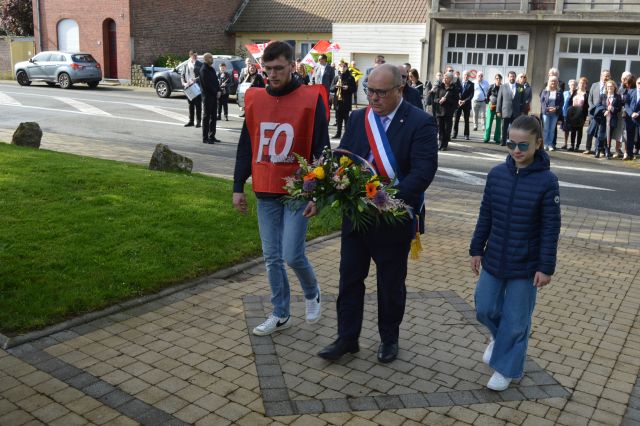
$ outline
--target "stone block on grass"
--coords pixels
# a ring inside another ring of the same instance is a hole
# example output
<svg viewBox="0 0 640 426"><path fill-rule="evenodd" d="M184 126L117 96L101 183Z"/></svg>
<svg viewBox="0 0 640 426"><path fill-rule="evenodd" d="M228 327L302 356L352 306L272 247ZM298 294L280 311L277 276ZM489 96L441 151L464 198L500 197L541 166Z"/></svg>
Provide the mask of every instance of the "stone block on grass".
<svg viewBox="0 0 640 426"><path fill-rule="evenodd" d="M161 144L157 144L150 161L149 166L150 170L191 173L193 166L193 160L172 151L167 145Z"/></svg>
<svg viewBox="0 0 640 426"><path fill-rule="evenodd" d="M34 122L22 122L13 134L11 144L15 145L22 146L30 147L38 149L40 146L43 133L38 123Z"/></svg>

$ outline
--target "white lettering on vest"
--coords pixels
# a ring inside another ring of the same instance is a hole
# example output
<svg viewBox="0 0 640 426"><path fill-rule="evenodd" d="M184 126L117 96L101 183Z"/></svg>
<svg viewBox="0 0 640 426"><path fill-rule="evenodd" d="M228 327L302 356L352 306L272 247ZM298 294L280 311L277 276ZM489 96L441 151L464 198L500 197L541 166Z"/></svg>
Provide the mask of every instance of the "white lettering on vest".
<svg viewBox="0 0 640 426"><path fill-rule="evenodd" d="M275 163L289 162L289 154L293 145L294 133L293 125L286 123L260 122L260 138L259 151L256 157L256 163L264 161L264 147L268 147L268 154L270 162ZM280 152L276 152L276 146L278 138L283 132L285 135L285 144ZM269 138L266 133L272 131L273 132Z"/></svg>

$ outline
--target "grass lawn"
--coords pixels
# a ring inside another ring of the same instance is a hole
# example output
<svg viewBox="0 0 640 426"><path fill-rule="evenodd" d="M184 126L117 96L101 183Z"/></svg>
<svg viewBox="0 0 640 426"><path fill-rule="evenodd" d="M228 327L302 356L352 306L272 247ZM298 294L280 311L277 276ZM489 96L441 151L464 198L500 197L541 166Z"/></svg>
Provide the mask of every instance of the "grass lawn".
<svg viewBox="0 0 640 426"><path fill-rule="evenodd" d="M157 291L168 286L202 276L261 254L254 199L250 196L250 214L244 217L233 210L231 205L232 181L205 176L154 172L141 166L15 146L0 143L0 332L10 335L42 327L79 314L99 309L123 300ZM339 218L321 215L311 221L309 239L339 229Z"/></svg>

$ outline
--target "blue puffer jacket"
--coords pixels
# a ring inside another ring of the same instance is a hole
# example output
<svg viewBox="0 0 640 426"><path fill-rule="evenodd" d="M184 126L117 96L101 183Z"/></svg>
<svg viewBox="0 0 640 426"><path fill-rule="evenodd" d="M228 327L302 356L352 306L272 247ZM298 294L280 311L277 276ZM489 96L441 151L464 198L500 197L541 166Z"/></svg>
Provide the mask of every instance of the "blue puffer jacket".
<svg viewBox="0 0 640 426"><path fill-rule="evenodd" d="M517 169L514 160L508 155L506 162L493 168L488 175L478 220L469 250L471 256L483 256L482 267L491 274L502 279L531 278L539 271L551 276L555 270L557 246L561 224L559 186L557 178L550 170L549 156L543 151L538 150L535 154L534 162L524 169Z"/></svg>

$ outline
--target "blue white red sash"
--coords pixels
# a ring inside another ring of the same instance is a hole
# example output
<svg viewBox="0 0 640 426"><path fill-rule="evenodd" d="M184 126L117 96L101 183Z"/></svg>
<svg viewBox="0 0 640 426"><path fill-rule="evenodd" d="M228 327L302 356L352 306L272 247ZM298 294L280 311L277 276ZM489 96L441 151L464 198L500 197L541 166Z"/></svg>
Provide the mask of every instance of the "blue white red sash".
<svg viewBox="0 0 640 426"><path fill-rule="evenodd" d="M389 178L393 183L396 178L397 163L392 150L383 125L379 116L374 113L371 107L367 107L365 118L365 128L369 144L375 161L378 174Z"/></svg>

